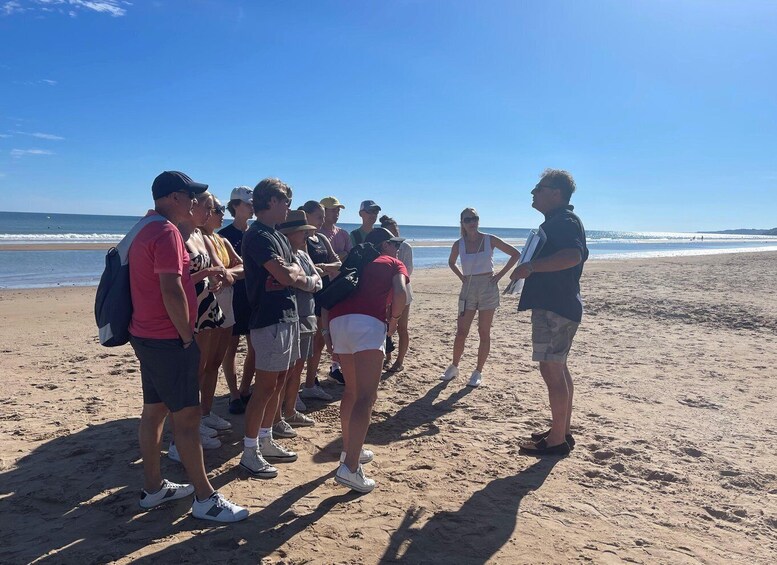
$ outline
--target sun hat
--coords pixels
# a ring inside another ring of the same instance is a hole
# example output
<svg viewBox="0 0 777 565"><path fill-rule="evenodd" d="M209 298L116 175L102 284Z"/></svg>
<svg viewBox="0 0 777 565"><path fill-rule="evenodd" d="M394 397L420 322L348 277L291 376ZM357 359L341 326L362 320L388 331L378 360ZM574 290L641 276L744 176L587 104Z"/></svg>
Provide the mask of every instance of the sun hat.
<svg viewBox="0 0 777 565"><path fill-rule="evenodd" d="M286 220L276 226L276 229L285 235L293 232L305 230L316 230L316 227L308 224L306 213L302 210L292 210L288 212Z"/></svg>

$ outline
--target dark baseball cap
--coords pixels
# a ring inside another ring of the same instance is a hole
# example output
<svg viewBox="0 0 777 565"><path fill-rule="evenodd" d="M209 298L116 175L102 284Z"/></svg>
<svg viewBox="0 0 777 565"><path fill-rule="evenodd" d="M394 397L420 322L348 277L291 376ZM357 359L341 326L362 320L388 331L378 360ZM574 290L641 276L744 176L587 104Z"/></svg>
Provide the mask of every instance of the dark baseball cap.
<svg viewBox="0 0 777 565"><path fill-rule="evenodd" d="M187 175L178 171L164 171L155 178L152 185L152 193L154 200L161 198L178 191L185 191L196 195L204 192L208 189L208 185L195 182Z"/></svg>
<svg viewBox="0 0 777 565"><path fill-rule="evenodd" d="M366 237L365 241L374 245L377 246L386 241L391 241L399 243L405 241L405 238L399 237L395 237L388 229L381 227L374 228Z"/></svg>

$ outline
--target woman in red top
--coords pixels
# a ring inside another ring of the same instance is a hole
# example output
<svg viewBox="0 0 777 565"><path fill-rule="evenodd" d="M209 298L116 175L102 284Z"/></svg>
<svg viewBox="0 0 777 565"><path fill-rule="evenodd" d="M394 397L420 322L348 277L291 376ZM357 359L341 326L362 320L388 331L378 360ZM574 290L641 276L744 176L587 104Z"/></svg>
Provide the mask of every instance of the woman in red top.
<svg viewBox="0 0 777 565"><path fill-rule="evenodd" d="M362 269L359 285L355 292L329 310L322 310L323 333L327 343L339 357L345 379L345 388L340 407L344 451L340 454L340 464L335 477L336 482L359 492L369 492L375 487L375 481L364 476L362 464L373 460L373 453L363 447L382 372L385 347L385 336L394 334L406 303L406 284L409 280L404 264L395 257L403 238L396 237L384 228L376 228L366 237L366 242L374 245L381 255ZM391 319L386 323L387 309Z"/></svg>

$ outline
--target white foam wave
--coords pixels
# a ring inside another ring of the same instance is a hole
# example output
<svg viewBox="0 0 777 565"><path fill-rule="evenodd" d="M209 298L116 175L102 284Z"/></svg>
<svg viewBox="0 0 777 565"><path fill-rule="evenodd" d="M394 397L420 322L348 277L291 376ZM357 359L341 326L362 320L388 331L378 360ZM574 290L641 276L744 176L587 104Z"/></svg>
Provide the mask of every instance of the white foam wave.
<svg viewBox="0 0 777 565"><path fill-rule="evenodd" d="M114 242L121 240L124 234L97 233L87 234L72 233L56 234L8 234L0 233L0 245L11 243L76 243L87 242L91 243Z"/></svg>

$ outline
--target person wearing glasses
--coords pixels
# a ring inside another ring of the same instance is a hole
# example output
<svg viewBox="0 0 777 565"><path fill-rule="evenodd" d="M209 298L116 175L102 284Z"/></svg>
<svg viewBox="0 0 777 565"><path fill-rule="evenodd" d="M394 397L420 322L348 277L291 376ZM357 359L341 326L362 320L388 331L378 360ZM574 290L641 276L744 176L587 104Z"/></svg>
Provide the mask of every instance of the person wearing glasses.
<svg viewBox="0 0 777 565"><path fill-rule="evenodd" d="M552 420L551 429L532 433L531 440L520 445L520 453L535 456L566 456L576 443L570 429L573 397L573 380L566 361L575 335L582 318L583 307L579 283L585 262L589 256L583 224L569 203L576 186L573 176L565 170L545 169L539 182L532 191L532 207L544 215L545 220L541 225L547 240L534 259L517 267L510 276L511 280L526 279L518 307L518 311L531 310L533 360L539 362L539 370L548 390Z"/></svg>
<svg viewBox="0 0 777 565"><path fill-rule="evenodd" d="M495 311L500 304L498 282L517 262L520 256L519 251L496 236L484 233L479 231L479 217L475 208L465 208L460 215L461 238L452 245L448 263L450 268L463 283L459 298L456 336L454 342L452 363L439 378L448 382L459 375L458 365L464 350L465 342L476 313L478 317L479 344L476 369L472 373L467 385L473 387L479 387L482 381L482 372L490 351L490 333ZM508 261L504 267L495 273L493 259L494 249L498 249L508 255ZM461 269L457 264L458 259L461 264Z"/></svg>
<svg viewBox="0 0 777 565"><path fill-rule="evenodd" d="M351 246L355 246L365 242L367 235L372 231L374 226L377 221L378 215L382 208L371 200L366 200L361 202L359 211L359 215L362 220L362 225L358 228L350 232Z"/></svg>
<svg viewBox="0 0 777 565"><path fill-rule="evenodd" d="M377 247L380 254L374 261L363 266L357 289L329 310L322 309L323 334L327 344L339 357L345 379L345 388L340 406L343 446L335 481L356 491L366 493L375 488L375 480L365 477L362 465L373 460L373 452L363 448L382 373L386 336L395 333L406 303L406 284L410 281L404 264L396 258L402 240L384 228L378 227L369 233L365 241Z"/></svg>

